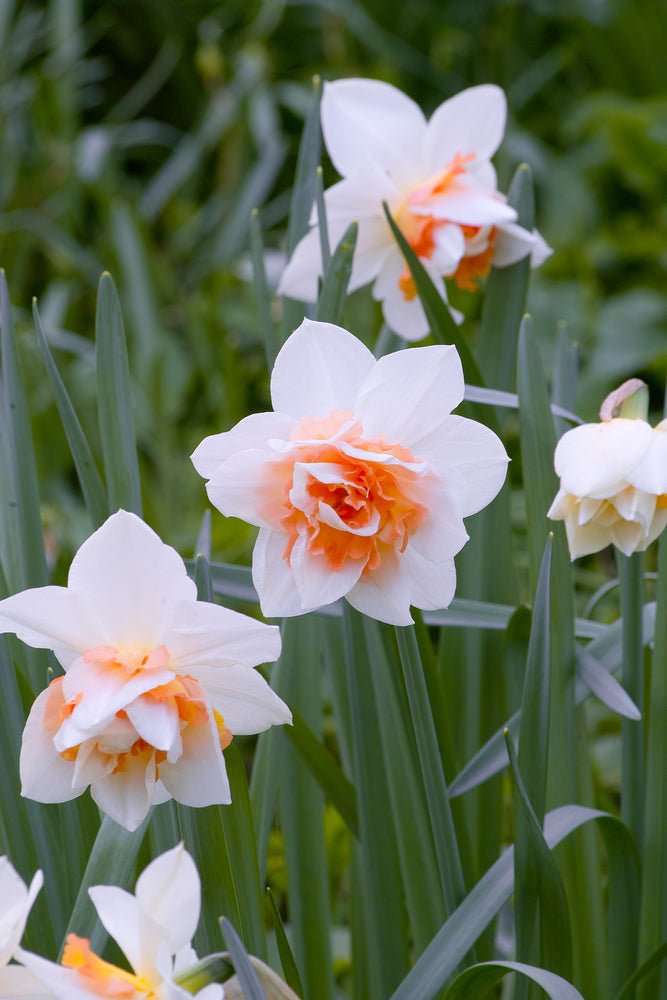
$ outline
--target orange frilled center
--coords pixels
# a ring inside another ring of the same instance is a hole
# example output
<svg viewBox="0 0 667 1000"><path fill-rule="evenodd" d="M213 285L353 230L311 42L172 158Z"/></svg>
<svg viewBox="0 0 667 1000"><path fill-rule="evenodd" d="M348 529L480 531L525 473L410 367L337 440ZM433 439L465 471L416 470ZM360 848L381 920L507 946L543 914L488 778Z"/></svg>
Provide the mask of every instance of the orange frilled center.
<svg viewBox="0 0 667 1000"><path fill-rule="evenodd" d="M83 981L83 985L97 996L125 1000L148 1000L156 995L148 982L102 959L92 951L88 940L71 933L67 936L61 961L62 965L75 971Z"/></svg>
<svg viewBox="0 0 667 1000"><path fill-rule="evenodd" d="M424 501L430 476L407 448L381 439L369 440L363 438L361 424L347 411L333 411L327 418L305 418L291 435L297 444L288 454L269 465L267 471L274 499L268 516L287 536L283 557L289 564L298 539L305 539L308 553L324 560L332 571L339 571L349 560L362 561L364 575L379 567L384 554L390 550L404 551L411 535L427 517L428 509ZM406 468L404 464L388 464L382 460L386 455L416 468ZM345 453L344 444L356 450L354 455Z"/></svg>
<svg viewBox="0 0 667 1000"><path fill-rule="evenodd" d="M475 158L474 154L463 156L457 153L453 160L440 175L411 192L401 204L395 214L397 224L416 255L422 259L431 259L435 251L437 232L440 227L449 224L448 220L413 212L413 207L427 204L429 199L440 196L453 188L458 178L465 173L467 164ZM483 227L473 226L461 226L466 244L466 250L456 270L450 277L464 290L475 291L479 279L486 276L490 269L495 250L496 231L494 227L490 227L486 238L480 247L478 238ZM410 271L406 263L398 282L399 287L406 301L412 301L418 294Z"/></svg>
<svg viewBox="0 0 667 1000"><path fill-rule="evenodd" d="M190 675L177 675L168 682L157 685L139 696L144 702L167 708L177 715L181 731L189 726L200 726L209 723L209 710L205 696L198 681ZM155 648L99 646L85 651L83 655L84 661L107 673L120 673L125 680L143 672L160 670L169 666L169 651L162 645ZM158 779L159 766L168 758L164 750L155 748L135 732L125 710L116 712L116 719L125 726L126 735L115 731L111 734L99 733L95 749L113 763L112 774L117 774L125 771L131 758L144 758L147 767L152 759ZM80 693L69 700L62 700L59 711L59 724L69 718L86 695ZM213 711L221 747L224 751L232 739L232 735L219 712ZM75 761L81 747L77 745L61 752L60 756L67 761ZM63 677L52 680L51 686L63 697L61 690Z"/></svg>

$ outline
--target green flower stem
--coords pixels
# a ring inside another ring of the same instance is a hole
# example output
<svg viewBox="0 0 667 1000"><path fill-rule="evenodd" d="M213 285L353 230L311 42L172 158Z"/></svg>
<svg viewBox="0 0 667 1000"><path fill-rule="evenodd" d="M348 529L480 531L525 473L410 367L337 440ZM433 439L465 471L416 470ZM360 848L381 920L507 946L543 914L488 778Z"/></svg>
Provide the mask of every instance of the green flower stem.
<svg viewBox="0 0 667 1000"><path fill-rule="evenodd" d="M640 960L647 958L663 941L667 911L667 797L665 774L667 760L667 532L663 532L659 545L656 617L650 688L648 703L651 712L647 720L646 761L646 787L642 855L642 893L641 897L639 954ZM651 975L646 977L638 992L639 1000L664 1000L659 983L667 978L658 969Z"/></svg>
<svg viewBox="0 0 667 1000"><path fill-rule="evenodd" d="M617 559L620 581L620 592L623 629L623 657L622 678L625 689L643 715L644 662L642 623L643 593L643 569L641 552L627 557L619 553ZM638 848L641 850L643 818L644 754L643 750L644 730L643 721L635 721L624 718L622 724L622 818L634 835Z"/></svg>

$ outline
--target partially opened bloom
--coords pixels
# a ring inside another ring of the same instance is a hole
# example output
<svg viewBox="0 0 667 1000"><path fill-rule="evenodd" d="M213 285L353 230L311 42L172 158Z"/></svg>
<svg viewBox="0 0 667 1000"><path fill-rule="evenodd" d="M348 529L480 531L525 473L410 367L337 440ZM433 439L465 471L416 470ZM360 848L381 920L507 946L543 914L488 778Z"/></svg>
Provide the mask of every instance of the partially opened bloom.
<svg viewBox="0 0 667 1000"><path fill-rule="evenodd" d="M427 122L419 106L392 85L369 79L349 79L325 84L321 110L323 135L331 160L343 179L325 193L329 238L334 246L352 221L358 222L359 230L350 283L350 291L373 282L373 296L382 302L385 320L394 331L410 341L423 338L429 327L412 279L384 215L383 202L445 299L445 278L470 291L493 265L501 268L529 255L537 265L551 252L540 236L517 225L517 213L497 189L496 174L490 161L503 137L507 106L503 90L490 84L467 89L441 104ZM310 219L314 226L297 246L278 286L281 293L305 301L315 301L322 264L316 211Z"/></svg>
<svg viewBox="0 0 667 1000"><path fill-rule="evenodd" d="M270 381L274 412L248 416L228 432L206 438L191 457L198 472L208 480L208 498L220 511L260 526L253 557L253 578L265 616L295 616L345 597L358 610L389 623L410 624L410 604L426 610L446 607L455 593L454 557L468 538L462 519L488 505L505 480L507 457L500 440L484 425L450 413L463 400L464 386L460 360L454 347L438 346L409 349L376 359L360 341L338 326L306 320L280 350Z"/></svg>
<svg viewBox="0 0 667 1000"><path fill-rule="evenodd" d="M26 1000L44 1000L52 995L30 972L20 966L9 963L16 954L27 920L31 908L43 882L42 872L38 871L34 876L28 888L7 858L3 856L0 860L0 998L22 997Z"/></svg>
<svg viewBox="0 0 667 1000"><path fill-rule="evenodd" d="M180 556L135 515L119 510L82 545L71 564L67 588L52 586L25 591L0 602L0 632L14 632L30 646L52 649L66 672L37 697L25 726L20 763L23 795L41 802L61 802L80 795L89 785L96 803L126 829L136 829L152 805L172 797L187 805L200 806L231 801L222 751L235 734L255 733L292 719L287 708L252 667L276 659L281 649L278 629L214 604L197 601L195 584L189 579Z"/></svg>
<svg viewBox="0 0 667 1000"><path fill-rule="evenodd" d="M93 952L87 939L72 933L67 936L60 964L53 963L26 951L19 951L19 958L34 976L51 989L51 995L62 1000L95 1000L100 997L128 1000L189 1000L194 995L178 984L178 975L198 960L190 944L200 920L200 879L193 860L182 844L156 858L139 877L134 895L116 886L94 886L88 892L102 924L121 949L132 971L110 964ZM222 1000L224 993L222 985L211 984L194 994L200 1000Z"/></svg>
<svg viewBox="0 0 667 1000"><path fill-rule="evenodd" d="M572 559L598 551L612 543L626 555L645 549L667 526L667 419L653 428L645 419L616 416L614 407L607 405L609 400L621 402L637 391L637 381L632 379L609 397L601 410L602 422L574 427L559 440L555 455L555 469L560 478L560 488L548 513L551 519L564 521Z"/></svg>

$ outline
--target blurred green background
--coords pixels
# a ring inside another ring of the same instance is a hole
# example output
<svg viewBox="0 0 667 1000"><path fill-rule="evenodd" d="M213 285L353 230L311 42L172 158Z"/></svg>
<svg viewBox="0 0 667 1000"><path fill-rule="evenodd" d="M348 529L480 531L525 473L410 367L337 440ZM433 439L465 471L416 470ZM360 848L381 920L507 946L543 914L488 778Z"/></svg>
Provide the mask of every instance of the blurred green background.
<svg viewBox="0 0 667 1000"><path fill-rule="evenodd" d="M249 212L259 205L268 248L281 250L298 145L313 74L329 79L352 75L380 77L403 88L428 111L465 86L492 80L506 89L510 110L509 129L498 160L500 183L505 190L516 164L528 161L536 180L538 226L556 252L533 278L529 301L548 367L560 323L581 349L578 412L592 419L607 389L630 375L642 373L652 383L654 408L660 407L666 360L667 170L667 4L659 0L526 0L412 0L225 1L138 0L100 3L64 0L41 3L0 0L0 262L8 274L32 403L43 503L54 560L69 553L89 529L64 436L58 423L30 318L31 298L37 296L48 336L88 433L94 435L95 383L92 364L95 289L101 270L110 269L121 292L130 345L147 520L185 554L191 551L207 498L187 456L205 433L225 429L248 412L267 406L267 375L247 259ZM214 517L214 557L247 561L252 534L245 524ZM381 321L366 289L348 304L349 326L372 343ZM461 293L456 299L473 337L482 296Z"/></svg>

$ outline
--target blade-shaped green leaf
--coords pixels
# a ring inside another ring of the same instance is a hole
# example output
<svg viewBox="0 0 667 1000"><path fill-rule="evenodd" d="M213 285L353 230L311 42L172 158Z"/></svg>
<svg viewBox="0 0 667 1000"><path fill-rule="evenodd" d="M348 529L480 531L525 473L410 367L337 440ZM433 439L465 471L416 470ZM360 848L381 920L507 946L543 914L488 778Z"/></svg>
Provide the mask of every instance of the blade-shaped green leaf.
<svg viewBox="0 0 667 1000"><path fill-rule="evenodd" d="M391 1000L431 1000L445 984L480 935L510 897L513 890L513 849L509 848L478 882L441 929L396 991L392 995ZM623 823L611 814L571 804L556 809L546 816L544 832L547 844L551 850L579 828L595 820L605 840L610 864L610 887L621 896L629 890L628 899L632 897L638 876L637 858L631 835ZM631 904L626 916L625 931L629 938L632 933L632 921L636 920L636 909Z"/></svg>
<svg viewBox="0 0 667 1000"><path fill-rule="evenodd" d="M494 961L479 964L466 970L457 977L446 992L444 1000L468 1000L468 998L485 996L509 973L515 973L525 977L535 983L553 1000L585 1000L582 996L569 982L554 973L518 962L510 961Z"/></svg>
<svg viewBox="0 0 667 1000"><path fill-rule="evenodd" d="M98 291L96 329L96 357L99 425L110 510L114 511L120 507L141 515L141 497L126 341L118 296L111 276L106 273L101 276Z"/></svg>
<svg viewBox="0 0 667 1000"><path fill-rule="evenodd" d="M299 997L303 997L303 988L297 965L286 935L278 907L271 889L267 887L266 894L270 904L271 912L281 964L286 982Z"/></svg>
<svg viewBox="0 0 667 1000"><path fill-rule="evenodd" d="M253 269L253 283L259 316L260 325L263 335L267 366L271 371L281 345L271 311L271 297L266 275L264 246L260 216L258 210L254 209L251 214L249 227L251 256Z"/></svg>
<svg viewBox="0 0 667 1000"><path fill-rule="evenodd" d="M410 270L433 336L439 343L455 345L461 358L466 381L483 387L485 382L478 365L452 317L447 305L437 290L419 259L412 249L394 220L386 204L384 210L388 223Z"/></svg>
<svg viewBox="0 0 667 1000"><path fill-rule="evenodd" d="M36 302L33 300L33 314L38 342L46 367L54 397L68 443L86 505L94 526L98 526L108 517L109 509L105 488L100 476L87 439L66 388L50 351L40 318Z"/></svg>
<svg viewBox="0 0 667 1000"><path fill-rule="evenodd" d="M316 316L318 320L340 325L343 319L343 312L347 291L352 269L352 265L358 234L358 223L352 223L345 231L333 255L326 271L317 306Z"/></svg>
<svg viewBox="0 0 667 1000"><path fill-rule="evenodd" d="M230 956L243 991L244 1000L267 1000L266 994L261 984L257 974L250 961L240 937L229 920L223 917L220 924Z"/></svg>

